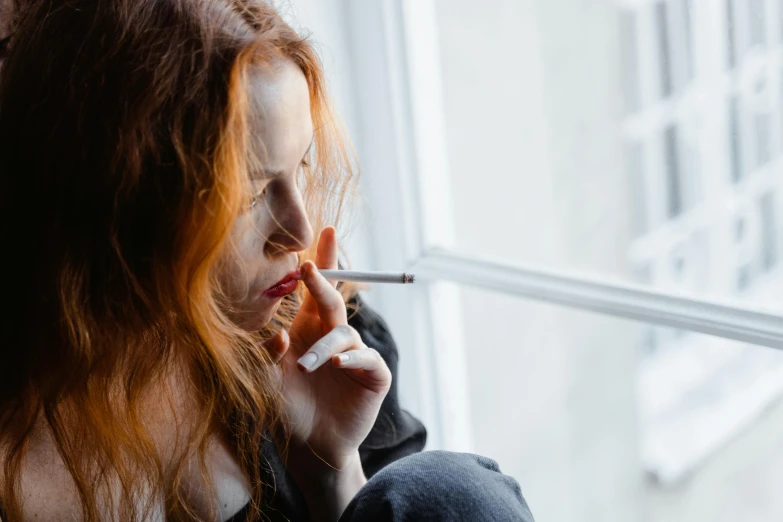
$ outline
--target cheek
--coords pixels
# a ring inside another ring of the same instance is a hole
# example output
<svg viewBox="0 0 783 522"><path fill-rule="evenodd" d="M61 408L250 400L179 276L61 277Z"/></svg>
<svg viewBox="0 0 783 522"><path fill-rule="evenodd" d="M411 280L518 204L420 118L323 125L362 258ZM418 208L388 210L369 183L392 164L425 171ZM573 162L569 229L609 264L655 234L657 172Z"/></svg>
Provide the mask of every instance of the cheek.
<svg viewBox="0 0 783 522"><path fill-rule="evenodd" d="M253 258L241 253L236 248L231 257L225 260L221 270L220 283L229 305L225 311L228 317L234 324L247 331L257 331L264 327L273 317L280 303L271 304L268 300L260 299L256 292L260 291L257 278L263 267L257 262L253 265Z"/></svg>
<svg viewBox="0 0 783 522"><path fill-rule="evenodd" d="M266 219L263 211L255 210L240 218L234 230L232 239L234 243L235 257L239 262L249 267L258 267L263 261L263 253L266 237L264 233Z"/></svg>
<svg viewBox="0 0 783 522"><path fill-rule="evenodd" d="M236 304L246 299L254 279L263 269L264 258L263 253L264 238L258 224L248 215L240 218L232 234L232 246L231 251L224 263L221 272L221 281L229 298Z"/></svg>

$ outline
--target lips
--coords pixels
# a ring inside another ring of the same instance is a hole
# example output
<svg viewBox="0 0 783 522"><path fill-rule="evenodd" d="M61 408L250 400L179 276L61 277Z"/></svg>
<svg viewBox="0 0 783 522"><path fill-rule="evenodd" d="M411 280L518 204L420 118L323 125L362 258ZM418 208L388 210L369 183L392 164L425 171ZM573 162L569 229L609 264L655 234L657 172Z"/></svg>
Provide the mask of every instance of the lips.
<svg viewBox="0 0 783 522"><path fill-rule="evenodd" d="M276 298L288 295L294 292L301 278L300 270L296 270L291 272L274 285L263 292L264 295L270 298Z"/></svg>

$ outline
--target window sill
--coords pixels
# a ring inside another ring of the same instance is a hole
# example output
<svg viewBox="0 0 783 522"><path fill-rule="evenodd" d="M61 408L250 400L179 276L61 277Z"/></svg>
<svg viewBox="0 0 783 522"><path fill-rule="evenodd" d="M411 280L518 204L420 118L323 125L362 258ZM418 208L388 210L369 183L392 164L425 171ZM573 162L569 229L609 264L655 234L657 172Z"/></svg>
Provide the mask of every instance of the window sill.
<svg viewBox="0 0 783 522"><path fill-rule="evenodd" d="M772 403L783 395L783 352L707 336L685 334L642 363L639 378L639 393L641 405L641 449L644 468L658 484L666 486L674 485L685 479L703 463L759 418Z"/></svg>

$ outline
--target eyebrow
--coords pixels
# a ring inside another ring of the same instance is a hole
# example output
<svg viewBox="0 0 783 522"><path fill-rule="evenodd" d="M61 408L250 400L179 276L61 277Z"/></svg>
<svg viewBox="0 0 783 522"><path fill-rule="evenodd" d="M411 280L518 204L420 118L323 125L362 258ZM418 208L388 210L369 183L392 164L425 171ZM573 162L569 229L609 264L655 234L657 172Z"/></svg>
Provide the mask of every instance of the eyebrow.
<svg viewBox="0 0 783 522"><path fill-rule="evenodd" d="M281 177L285 175L285 171L281 170L264 170L262 171L253 173L251 177L256 178L262 178ZM314 142L314 133L308 147L302 157L301 163L304 159L310 152L313 146Z"/></svg>

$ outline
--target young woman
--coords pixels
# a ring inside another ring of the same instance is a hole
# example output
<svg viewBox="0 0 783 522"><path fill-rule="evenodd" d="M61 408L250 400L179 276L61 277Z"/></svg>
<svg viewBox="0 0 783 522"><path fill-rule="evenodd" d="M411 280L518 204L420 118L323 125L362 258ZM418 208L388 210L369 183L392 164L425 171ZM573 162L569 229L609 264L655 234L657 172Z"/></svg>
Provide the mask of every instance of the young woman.
<svg viewBox="0 0 783 522"><path fill-rule="evenodd" d="M532 520L515 482L499 473L496 463L473 455L421 451L426 435L421 424L399 408L392 379L397 350L382 320L365 307L350 286L333 287L315 268L337 268L335 229L353 182L351 157L329 108L321 69L313 50L263 0L29 0L15 10L0 72L0 272L8 306L0 322L0 517L3 521L130 520Z"/></svg>

